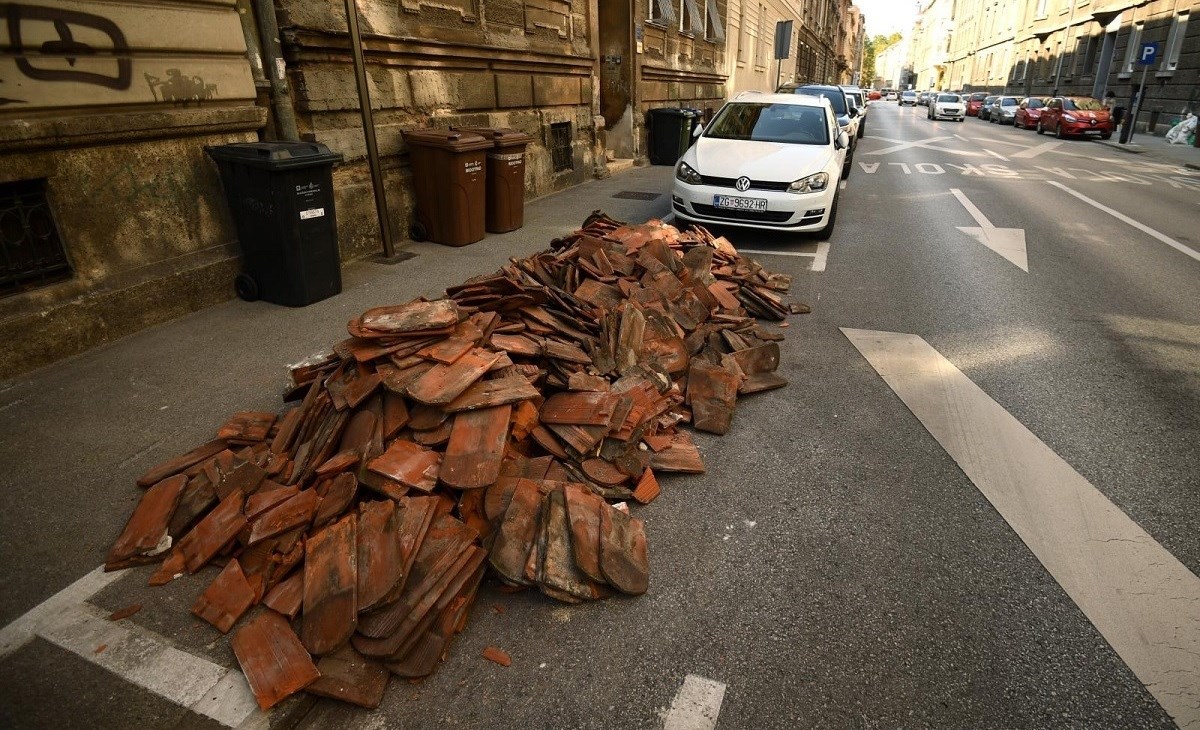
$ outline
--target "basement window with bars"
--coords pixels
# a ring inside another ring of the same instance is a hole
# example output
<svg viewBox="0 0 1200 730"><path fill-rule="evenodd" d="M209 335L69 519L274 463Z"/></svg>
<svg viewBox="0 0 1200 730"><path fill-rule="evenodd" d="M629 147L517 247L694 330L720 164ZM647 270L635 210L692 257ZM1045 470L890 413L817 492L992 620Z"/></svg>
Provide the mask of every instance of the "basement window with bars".
<svg viewBox="0 0 1200 730"><path fill-rule="evenodd" d="M4 183L0 183L0 297L50 284L70 277L72 273L47 201L45 178Z"/></svg>
<svg viewBox="0 0 1200 730"><path fill-rule="evenodd" d="M550 150L553 166L554 173L572 170L573 164L571 122L561 122L550 124Z"/></svg>

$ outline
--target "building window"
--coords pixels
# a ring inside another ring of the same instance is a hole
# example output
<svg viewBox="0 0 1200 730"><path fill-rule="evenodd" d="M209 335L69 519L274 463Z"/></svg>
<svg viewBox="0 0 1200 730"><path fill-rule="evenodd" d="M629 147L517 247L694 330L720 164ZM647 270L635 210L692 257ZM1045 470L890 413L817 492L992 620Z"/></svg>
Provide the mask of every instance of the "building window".
<svg viewBox="0 0 1200 730"><path fill-rule="evenodd" d="M1021 67L1020 80L1025 81L1028 76L1030 51L1026 50L1025 57Z"/></svg>
<svg viewBox="0 0 1200 730"><path fill-rule="evenodd" d="M1038 0L1035 13L1035 18L1039 19L1047 17L1047 0Z"/></svg>
<svg viewBox="0 0 1200 730"><path fill-rule="evenodd" d="M740 64L745 62L747 29L748 25L748 18L746 14L746 4L745 0L741 0L739 4L739 21L737 51L737 60Z"/></svg>
<svg viewBox="0 0 1200 730"><path fill-rule="evenodd" d="M695 0L681 0L681 8L679 29L681 33L685 33L691 35L704 35L704 20Z"/></svg>
<svg viewBox="0 0 1200 730"><path fill-rule="evenodd" d="M573 170L572 137L570 121L550 124L550 149L554 173Z"/></svg>
<svg viewBox="0 0 1200 730"><path fill-rule="evenodd" d="M1184 11L1174 17L1165 48L1163 59L1160 68L1161 73L1173 73L1178 66L1189 17L1189 11Z"/></svg>
<svg viewBox="0 0 1200 730"><path fill-rule="evenodd" d="M1126 51L1126 55L1124 63L1121 74L1127 76L1133 73L1139 50L1144 24L1140 22L1134 24L1131 28Z"/></svg>
<svg viewBox="0 0 1200 730"><path fill-rule="evenodd" d="M1090 75L1094 76L1096 74L1098 61L1097 57L1097 51L1100 40L1099 36L1089 35L1087 39L1084 54L1083 66L1081 72L1084 75Z"/></svg>
<svg viewBox="0 0 1200 730"><path fill-rule="evenodd" d="M758 12L757 35L755 53L755 66L765 66L766 32L766 9L764 5L759 5Z"/></svg>
<svg viewBox="0 0 1200 730"><path fill-rule="evenodd" d="M71 271L46 198L46 179L35 179L0 184L0 296L43 286L70 277Z"/></svg>
<svg viewBox="0 0 1200 730"><path fill-rule="evenodd" d="M716 42L720 42L724 41L726 37L724 28L721 20L720 13L716 0L705 0L704 24L705 30L704 37L708 40ZM741 40L739 36L739 41L738 58L742 61L741 50Z"/></svg>
<svg viewBox="0 0 1200 730"><path fill-rule="evenodd" d="M648 22L669 26L674 24L676 17L673 5L673 0L651 0L649 6L650 16L649 14Z"/></svg>

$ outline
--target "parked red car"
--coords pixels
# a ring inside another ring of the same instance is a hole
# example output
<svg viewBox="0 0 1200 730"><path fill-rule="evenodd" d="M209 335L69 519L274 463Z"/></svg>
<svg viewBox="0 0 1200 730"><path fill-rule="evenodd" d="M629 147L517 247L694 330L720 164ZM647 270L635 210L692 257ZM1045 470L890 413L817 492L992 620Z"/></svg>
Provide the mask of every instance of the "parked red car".
<svg viewBox="0 0 1200 730"><path fill-rule="evenodd" d="M868 99L872 101L879 101L882 97L881 93L877 90L873 89L868 92Z"/></svg>
<svg viewBox="0 0 1200 730"><path fill-rule="evenodd" d="M1053 132L1060 139L1070 136L1096 136L1106 140L1111 138L1114 126L1109 112L1100 100L1086 97L1054 97L1049 99L1036 125L1037 133Z"/></svg>
<svg viewBox="0 0 1200 730"><path fill-rule="evenodd" d="M976 92L971 94L967 99L966 112L967 116L978 116L984 100L990 95L985 92Z"/></svg>
<svg viewBox="0 0 1200 730"><path fill-rule="evenodd" d="M1042 111L1045 106L1045 99L1035 97L1031 97L1023 100L1019 105L1014 118L1014 126L1025 129L1034 129L1038 121L1041 117Z"/></svg>

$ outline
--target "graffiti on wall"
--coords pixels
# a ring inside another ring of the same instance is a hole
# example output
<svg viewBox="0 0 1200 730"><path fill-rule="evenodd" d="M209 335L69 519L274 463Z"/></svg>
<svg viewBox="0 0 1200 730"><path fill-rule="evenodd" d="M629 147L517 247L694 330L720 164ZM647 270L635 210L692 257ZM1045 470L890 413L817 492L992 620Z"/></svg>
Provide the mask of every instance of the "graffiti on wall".
<svg viewBox="0 0 1200 730"><path fill-rule="evenodd" d="M217 84L208 84L199 76L184 76L179 69L166 69L166 80L148 73L144 74L145 79L156 101L168 102L183 106L193 102L199 103L212 99L216 96Z"/></svg>
<svg viewBox="0 0 1200 730"><path fill-rule="evenodd" d="M25 76L38 81L66 81L90 84L116 90L128 90L132 80L132 61L129 47L124 34L116 23L105 17L85 12L7 2L4 7L8 34L17 69ZM81 58L110 58L114 65L111 73L75 68ZM53 30L53 40L30 44L25 39L37 35L39 24L49 25ZM103 43L89 43L77 40L76 36L85 33L105 39Z"/></svg>

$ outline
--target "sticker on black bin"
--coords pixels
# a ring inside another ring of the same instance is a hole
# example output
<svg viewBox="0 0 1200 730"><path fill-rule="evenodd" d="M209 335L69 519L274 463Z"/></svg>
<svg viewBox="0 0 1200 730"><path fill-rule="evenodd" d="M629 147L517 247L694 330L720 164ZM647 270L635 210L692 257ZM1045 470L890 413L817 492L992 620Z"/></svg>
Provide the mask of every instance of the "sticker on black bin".
<svg viewBox="0 0 1200 730"><path fill-rule="evenodd" d="M320 208L315 208L301 211L299 215L301 220L306 220L314 218L323 217L325 213L324 207Z"/></svg>

